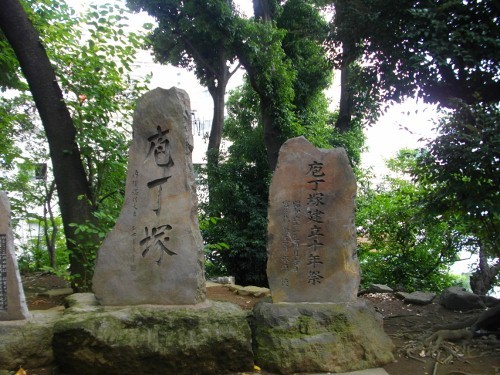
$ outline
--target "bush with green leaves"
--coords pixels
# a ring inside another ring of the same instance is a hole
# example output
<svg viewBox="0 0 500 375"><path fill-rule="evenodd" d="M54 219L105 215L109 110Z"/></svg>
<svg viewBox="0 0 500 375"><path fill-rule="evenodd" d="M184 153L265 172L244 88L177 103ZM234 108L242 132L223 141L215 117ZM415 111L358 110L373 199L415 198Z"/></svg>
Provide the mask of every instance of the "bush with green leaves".
<svg viewBox="0 0 500 375"><path fill-rule="evenodd" d="M364 239L359 246L358 252L362 270L362 287L374 283L380 283L408 291L423 290L440 291L453 283L453 277L449 275L449 267L457 258L458 251L466 249L471 245L470 238L461 233L456 222L447 220L439 216L428 216L422 209L422 201L426 193L424 187L411 181L404 173L413 168L417 154L415 150L401 150L397 156L388 163L390 168L398 174L394 177L389 176L374 189L366 186L359 191L357 203L356 221L358 228L358 235Z"/></svg>

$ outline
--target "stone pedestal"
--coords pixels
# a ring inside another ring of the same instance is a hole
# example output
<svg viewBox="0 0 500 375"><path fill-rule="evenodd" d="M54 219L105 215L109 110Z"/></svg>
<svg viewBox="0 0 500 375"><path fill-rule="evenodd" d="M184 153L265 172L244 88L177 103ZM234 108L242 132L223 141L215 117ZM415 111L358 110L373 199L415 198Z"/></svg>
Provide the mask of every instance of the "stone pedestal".
<svg viewBox="0 0 500 375"><path fill-rule="evenodd" d="M282 303L276 304L261 302L254 307L253 314L254 352L256 364L266 371L282 374L305 373L338 373L382 366L394 360L392 352L393 344L383 330L381 318L362 301L347 303Z"/></svg>
<svg viewBox="0 0 500 375"><path fill-rule="evenodd" d="M45 366L52 366L54 358L52 349L53 329L55 323L62 315L62 311L52 310L43 310L39 311L33 311L28 320L4 321L0 322L0 370L9 370L15 372L21 367L26 368L35 368Z"/></svg>
<svg viewBox="0 0 500 375"><path fill-rule="evenodd" d="M0 191L0 321L7 320L23 320L29 318L30 315L27 306L24 291L22 287L21 279L18 268L17 260L14 249L14 239L10 223L10 204L6 194Z"/></svg>
<svg viewBox="0 0 500 375"><path fill-rule="evenodd" d="M54 355L62 373L76 375L110 374L108 375L163 374L189 375L196 374L223 374L247 371L252 371L253 365L250 328L247 321L246 313L237 306L229 303L215 302L208 301L196 307L141 306L108 308L100 306L88 295L83 295L79 302L74 300L80 297L75 295L69 298L73 301L63 317L55 324L53 344Z"/></svg>

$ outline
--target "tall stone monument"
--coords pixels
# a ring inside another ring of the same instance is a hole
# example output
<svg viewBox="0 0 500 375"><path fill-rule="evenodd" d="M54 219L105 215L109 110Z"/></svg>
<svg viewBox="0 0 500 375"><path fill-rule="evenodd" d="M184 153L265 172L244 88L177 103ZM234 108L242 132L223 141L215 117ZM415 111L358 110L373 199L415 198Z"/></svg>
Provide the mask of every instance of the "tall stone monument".
<svg viewBox="0 0 500 375"><path fill-rule="evenodd" d="M14 243L10 220L10 204L6 193L0 191L0 321L9 320L23 320L29 318L30 316L27 306L16 259L14 248Z"/></svg>
<svg viewBox="0 0 500 375"><path fill-rule="evenodd" d="M107 236L99 250L93 280L93 290L99 302L104 305L135 305L144 304L167 305L192 305L205 301L205 283L203 271L203 245L197 219L197 200L191 154L193 149L193 142L191 130L191 114L189 98L185 91L174 88L167 90L158 88L139 98L133 121L133 139L129 154L129 161L124 205L114 228Z"/></svg>
<svg viewBox="0 0 500 375"><path fill-rule="evenodd" d="M272 179L269 196L268 227L268 256L267 271L273 302L350 302L356 299L360 278L359 264L356 254L356 239L354 219L356 184L355 177L344 149L319 149L315 147L303 137L287 140L281 148L277 167Z"/></svg>

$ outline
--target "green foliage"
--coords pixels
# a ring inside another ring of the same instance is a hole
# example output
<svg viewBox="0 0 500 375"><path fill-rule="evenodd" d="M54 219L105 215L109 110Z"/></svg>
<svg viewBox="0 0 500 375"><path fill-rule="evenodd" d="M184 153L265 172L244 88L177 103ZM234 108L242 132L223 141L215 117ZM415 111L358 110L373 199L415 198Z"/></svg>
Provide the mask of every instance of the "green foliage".
<svg viewBox="0 0 500 375"><path fill-rule="evenodd" d="M134 11L146 11L158 21L158 27L151 31L148 44L153 50L157 61L164 64L170 64L194 71L203 86L209 87L218 85L217 80L221 80L228 71L226 64L232 64L236 58L231 47L232 35L222 32L213 22L225 23L233 17L233 8L230 2L218 0L204 1L197 0L186 2L175 0L162 1L154 0L127 0L127 5Z"/></svg>
<svg viewBox="0 0 500 375"><path fill-rule="evenodd" d="M262 140L262 126L258 124L258 100L254 92L247 86L247 90L237 89L230 97L228 104L229 116L225 125L225 135L232 143L226 155L221 155L222 159L216 168L207 171L208 183L211 187L210 201L202 205L203 216L218 219L205 220L207 225L201 227L205 243L223 243L228 245L218 249L211 248L209 260L219 269L224 270L231 275L235 276L238 284L264 286L268 284L265 272L266 261L267 203L268 186L270 175L264 146Z"/></svg>
<svg viewBox="0 0 500 375"><path fill-rule="evenodd" d="M426 193L426 187L411 182L408 178L408 170L415 165L416 151L402 150L397 157L388 164L400 176L387 178L375 189L362 189L358 195L357 214L356 219L359 233L365 240L360 244L359 255L362 271L362 285L373 283L382 283L398 288L403 288L407 291L422 290L430 290L439 291L451 284L452 278L448 274L448 266L456 260L458 251L469 249L471 245L469 238L460 232L458 223L437 216L425 215L420 204Z"/></svg>
<svg viewBox="0 0 500 375"><path fill-rule="evenodd" d="M458 103L458 110L450 113L441 119L437 128L438 136L429 142L427 150L421 153L417 166L414 172L414 178L421 183L432 185L435 189L429 192L428 200L433 211L450 216L459 215L466 221L474 234L490 243L491 255L500 256L498 241L498 231L500 227L500 195L498 189L500 185L500 134L499 130L500 118L500 111L497 105L467 105Z"/></svg>
<svg viewBox="0 0 500 375"><path fill-rule="evenodd" d="M500 255L498 234L500 230L500 195L498 189L500 182L500 134L499 130L500 114L498 105L480 104L468 105L458 102L455 110L441 119L437 127L438 135L435 139L428 142L427 149L421 153L416 166L412 172L415 180L421 184L429 186L423 206L428 215L441 215L446 220L453 220L461 223L460 231L465 236L469 236L475 245L471 250L479 255L479 263L471 281L474 292L484 294L499 281L500 269Z"/></svg>
<svg viewBox="0 0 500 375"><path fill-rule="evenodd" d="M79 225L77 235L88 240L78 242L78 251L85 255L87 266L92 269L96 250L105 233L112 227L122 205L125 181L128 144L130 140L130 119L137 99L146 89L147 82L135 80L130 75L137 49L144 44L144 36L127 31L127 11L117 4L91 5L88 12L78 15L67 5L56 0L31 1L26 0L24 5L27 13L37 30L54 68L77 132L76 140L80 149L87 178L92 194L92 206L98 224ZM23 92L14 92L9 99L2 99L0 106L0 143L2 167L10 171L1 178L2 187L12 193L13 213L21 221L36 214L43 205L52 205L46 193L34 187L38 182L23 171L23 164L32 169L39 163L48 164L48 172L44 183L48 186L52 181L47 142L31 97ZM11 64L8 71L24 83L16 64ZM0 35L0 47L7 57L13 53L8 44L3 44ZM59 243L55 253L65 257L56 261L65 264L68 260ZM89 235L97 241L88 242ZM28 89L25 84L17 88Z"/></svg>
<svg viewBox="0 0 500 375"><path fill-rule="evenodd" d="M44 228L45 224L42 216L28 220L24 223L25 227L21 234L16 232L16 245L17 257L19 269L21 273L28 273L40 271L56 273L63 277L68 278L69 254L62 231L62 223L59 217L56 221L57 229L57 235L55 247L55 258L57 262L55 267L50 266L51 263L47 246L44 236Z"/></svg>
<svg viewBox="0 0 500 375"><path fill-rule="evenodd" d="M342 57L339 53L341 44L348 40L352 47L352 53L355 59L361 58L365 62L359 72L364 79L368 90L378 103L382 100L398 101L405 97L416 94L430 102L437 102L444 106L453 106L452 98L459 98L469 103L474 102L479 95L482 101L493 103L499 100L499 41L500 24L497 6L493 0L476 1L442 0L419 2L408 0L362 0L358 1L336 0L331 2L335 5L336 14L332 29L331 50L337 61Z"/></svg>
<svg viewBox="0 0 500 375"><path fill-rule="evenodd" d="M220 253L229 249L229 246L223 242L212 244L206 243L204 247L205 259L205 275L207 279L214 277L223 276L228 276L229 274L221 258ZM215 225L219 219L215 217L200 217L199 224L200 229L202 232L210 230L211 226Z"/></svg>
<svg viewBox="0 0 500 375"><path fill-rule="evenodd" d="M271 22L259 22L252 20L240 20L241 30L240 40L242 40L240 56L247 70L253 88L259 95L261 102L261 110L264 116L269 116L274 127L279 130L279 142L282 143L295 134L298 125L293 111L295 94L293 83L297 76L297 71L288 57L282 47L283 40L286 34L285 30L279 29Z"/></svg>

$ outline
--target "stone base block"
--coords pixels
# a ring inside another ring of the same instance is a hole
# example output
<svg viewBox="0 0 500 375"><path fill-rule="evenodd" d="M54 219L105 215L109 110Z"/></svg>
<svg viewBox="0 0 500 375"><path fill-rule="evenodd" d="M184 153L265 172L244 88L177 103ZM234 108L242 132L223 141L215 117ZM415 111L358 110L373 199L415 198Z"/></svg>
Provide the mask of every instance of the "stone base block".
<svg viewBox="0 0 500 375"><path fill-rule="evenodd" d="M383 330L382 321L374 311L363 302L349 303L286 303L276 304L261 302L254 307L252 320L254 335L254 352L256 364L269 372L282 374L305 373L336 373L373 368L384 365L393 361L393 344Z"/></svg>
<svg viewBox="0 0 500 375"><path fill-rule="evenodd" d="M229 303L215 302L207 302L202 305L173 307L164 306L98 307L85 294L80 301L90 306L78 306L78 302L73 301L73 305L55 325L53 345L54 355L62 373L75 375L114 374L223 374L246 371L251 371L253 367L253 357L251 343L251 333L246 313L237 306Z"/></svg>
<svg viewBox="0 0 500 375"><path fill-rule="evenodd" d="M52 310L34 311L29 319L17 321L8 321L0 322L0 370L18 370L21 366L25 368L35 368L43 366L51 365L53 361L52 340L53 328L56 322L62 315L62 311Z"/></svg>

